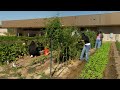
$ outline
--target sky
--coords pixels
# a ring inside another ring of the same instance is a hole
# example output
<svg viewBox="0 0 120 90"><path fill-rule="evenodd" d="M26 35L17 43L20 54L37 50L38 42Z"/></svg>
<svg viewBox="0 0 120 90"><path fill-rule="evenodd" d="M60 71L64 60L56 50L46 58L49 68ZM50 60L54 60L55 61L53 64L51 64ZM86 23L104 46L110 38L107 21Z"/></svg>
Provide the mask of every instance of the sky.
<svg viewBox="0 0 120 90"><path fill-rule="evenodd" d="M57 13L60 17L65 16L75 16L82 15L97 14L107 13L116 12L120 12L120 11L0 11L0 21L11 20L17 20L28 19L43 18L47 18L57 16Z"/></svg>

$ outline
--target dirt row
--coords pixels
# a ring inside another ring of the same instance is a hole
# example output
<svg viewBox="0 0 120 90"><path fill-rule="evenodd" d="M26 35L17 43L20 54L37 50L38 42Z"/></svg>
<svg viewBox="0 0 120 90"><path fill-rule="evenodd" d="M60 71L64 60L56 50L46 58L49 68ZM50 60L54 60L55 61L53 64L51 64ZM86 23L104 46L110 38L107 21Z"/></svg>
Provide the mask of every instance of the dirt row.
<svg viewBox="0 0 120 90"><path fill-rule="evenodd" d="M108 63L104 72L104 75L103 79L117 79L117 75L118 77L117 73L115 60L117 60L114 58L119 56L116 54L116 49L115 42L112 42L111 45L109 55L109 59Z"/></svg>
<svg viewBox="0 0 120 90"><path fill-rule="evenodd" d="M117 79L120 79L120 58L119 51L118 51L116 46L114 42L113 45L114 49L113 54L114 52L115 65L117 77Z"/></svg>

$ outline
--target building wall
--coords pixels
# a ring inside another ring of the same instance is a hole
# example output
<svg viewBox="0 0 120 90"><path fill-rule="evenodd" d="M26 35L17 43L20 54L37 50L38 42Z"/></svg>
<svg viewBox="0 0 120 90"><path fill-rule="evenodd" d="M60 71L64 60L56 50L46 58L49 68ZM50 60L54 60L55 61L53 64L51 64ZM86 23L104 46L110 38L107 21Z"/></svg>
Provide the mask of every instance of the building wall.
<svg viewBox="0 0 120 90"><path fill-rule="evenodd" d="M67 26L75 26L76 22L76 17L74 16L70 16L68 17L64 17L60 18L60 23L61 21L62 25Z"/></svg>
<svg viewBox="0 0 120 90"><path fill-rule="evenodd" d="M100 23L100 15L86 15L82 16L76 16L76 21L75 25L80 26L78 25L83 26L89 25L87 26L92 25L99 25Z"/></svg>
<svg viewBox="0 0 120 90"><path fill-rule="evenodd" d="M118 12L116 13L111 13L111 24L114 25L120 25L120 13Z"/></svg>
<svg viewBox="0 0 120 90"><path fill-rule="evenodd" d="M92 15L88 15L72 16L60 17L60 19L61 23L65 26L95 26L106 25L104 26L109 25L120 25L120 20L119 15L120 17L120 12L115 12L115 13L99 14ZM38 19L18 20L2 21L2 27L5 28L31 28L29 27L36 28L40 28L45 27L45 23L49 21L50 18L38 18Z"/></svg>
<svg viewBox="0 0 120 90"><path fill-rule="evenodd" d="M7 33L7 29L0 29L0 36L2 35L6 35L3 33Z"/></svg>
<svg viewBox="0 0 120 90"><path fill-rule="evenodd" d="M100 21L99 19L99 25L111 25L111 14L102 14L100 15L99 16Z"/></svg>
<svg viewBox="0 0 120 90"><path fill-rule="evenodd" d="M105 26L101 27L91 27L90 29L95 31L100 30L104 33L103 36L104 36L103 41L116 41L116 40L120 41L120 26L116 26L112 27L114 26L110 26L106 27ZM17 32L15 32L20 34L21 32L24 36L28 36L28 32L30 36L30 34L42 35L41 34L42 32L40 28L37 30L32 30L30 29L26 30L20 29L16 29ZM113 33L113 39L110 38L110 33Z"/></svg>
<svg viewBox="0 0 120 90"><path fill-rule="evenodd" d="M112 27L113 26L109 27L102 27L98 28L105 34L103 34L104 36L103 41L116 41L116 40L120 41L120 26ZM113 33L113 39L110 38L110 33Z"/></svg>

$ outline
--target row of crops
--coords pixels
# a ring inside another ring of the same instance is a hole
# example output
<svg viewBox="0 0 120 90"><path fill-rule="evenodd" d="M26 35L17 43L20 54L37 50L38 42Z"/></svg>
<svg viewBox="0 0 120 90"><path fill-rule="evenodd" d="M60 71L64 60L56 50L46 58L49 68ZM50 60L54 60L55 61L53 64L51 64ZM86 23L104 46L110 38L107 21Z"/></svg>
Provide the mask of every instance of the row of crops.
<svg viewBox="0 0 120 90"><path fill-rule="evenodd" d="M107 43L103 43L102 47L99 49L98 49L94 55L90 57L89 62L87 63L82 71L81 76L80 74L80 78L85 79L102 79L103 77L103 71L104 71L109 59L109 55L110 47L111 43L109 42L105 42Z"/></svg>

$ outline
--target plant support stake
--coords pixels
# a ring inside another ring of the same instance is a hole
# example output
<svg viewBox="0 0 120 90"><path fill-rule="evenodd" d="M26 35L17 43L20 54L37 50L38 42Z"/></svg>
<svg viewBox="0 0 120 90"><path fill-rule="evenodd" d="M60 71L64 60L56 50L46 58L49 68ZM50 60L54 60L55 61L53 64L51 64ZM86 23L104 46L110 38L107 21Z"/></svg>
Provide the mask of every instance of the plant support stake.
<svg viewBox="0 0 120 90"><path fill-rule="evenodd" d="M52 39L50 39L50 78L52 78Z"/></svg>

